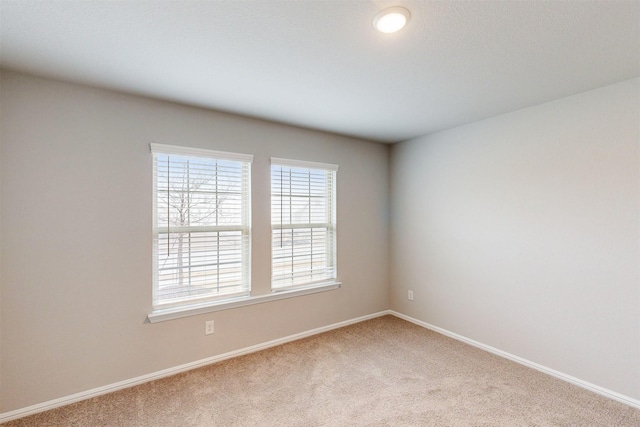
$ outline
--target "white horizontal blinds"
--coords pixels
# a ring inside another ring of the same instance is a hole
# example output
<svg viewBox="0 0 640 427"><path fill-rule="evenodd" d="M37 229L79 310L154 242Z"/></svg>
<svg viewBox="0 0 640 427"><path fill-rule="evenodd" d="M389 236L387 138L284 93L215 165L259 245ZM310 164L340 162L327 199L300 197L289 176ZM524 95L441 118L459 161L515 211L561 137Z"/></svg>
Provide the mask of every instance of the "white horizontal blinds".
<svg viewBox="0 0 640 427"><path fill-rule="evenodd" d="M336 279L336 208L335 203L337 166L306 162L299 162L282 159L272 159L271 174L272 259L272 288L276 290L325 282Z"/></svg>
<svg viewBox="0 0 640 427"><path fill-rule="evenodd" d="M228 153L182 150L177 147L154 145L152 147L154 162L154 307L164 308L213 300L223 297L248 294L250 287L250 194L250 155L244 160Z"/></svg>

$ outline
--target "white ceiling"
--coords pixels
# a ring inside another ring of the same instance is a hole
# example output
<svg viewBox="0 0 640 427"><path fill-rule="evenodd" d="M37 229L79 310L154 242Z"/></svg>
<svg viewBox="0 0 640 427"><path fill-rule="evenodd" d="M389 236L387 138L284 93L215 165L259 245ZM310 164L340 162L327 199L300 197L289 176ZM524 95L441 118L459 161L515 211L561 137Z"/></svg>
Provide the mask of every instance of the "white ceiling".
<svg viewBox="0 0 640 427"><path fill-rule="evenodd" d="M384 142L403 140L640 76L640 1L426 1L418 0L376 1L354 0L118 1L64 1L0 0L0 67L9 69L231 112ZM391 35L375 32L371 20L380 9L400 4L411 11L412 19L403 31Z"/></svg>

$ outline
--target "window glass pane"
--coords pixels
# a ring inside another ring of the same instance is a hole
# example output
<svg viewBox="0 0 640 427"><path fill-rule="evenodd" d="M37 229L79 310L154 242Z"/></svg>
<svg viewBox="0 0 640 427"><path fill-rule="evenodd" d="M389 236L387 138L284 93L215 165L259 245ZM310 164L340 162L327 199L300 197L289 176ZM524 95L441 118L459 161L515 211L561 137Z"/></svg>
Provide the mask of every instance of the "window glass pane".
<svg viewBox="0 0 640 427"><path fill-rule="evenodd" d="M168 307L205 301L238 294L246 294L249 290L249 184L250 162L224 160L213 157L170 154L154 151L154 299L154 307Z"/></svg>
<svg viewBox="0 0 640 427"><path fill-rule="evenodd" d="M336 248L335 219L335 170L313 169L272 164L271 173L272 255L272 289L280 289L301 286L328 281L336 278L335 258Z"/></svg>

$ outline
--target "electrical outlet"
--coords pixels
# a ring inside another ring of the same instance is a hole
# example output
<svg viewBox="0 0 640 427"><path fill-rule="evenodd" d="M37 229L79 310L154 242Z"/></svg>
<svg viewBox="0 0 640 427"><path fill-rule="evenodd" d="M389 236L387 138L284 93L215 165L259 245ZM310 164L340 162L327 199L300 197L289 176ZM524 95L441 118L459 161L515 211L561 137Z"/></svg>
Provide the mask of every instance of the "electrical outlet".
<svg viewBox="0 0 640 427"><path fill-rule="evenodd" d="M408 290L408 300L409 300L413 301L414 299L414 294L412 290Z"/></svg>
<svg viewBox="0 0 640 427"><path fill-rule="evenodd" d="M205 335L213 334L214 332L214 321L212 320L205 322Z"/></svg>

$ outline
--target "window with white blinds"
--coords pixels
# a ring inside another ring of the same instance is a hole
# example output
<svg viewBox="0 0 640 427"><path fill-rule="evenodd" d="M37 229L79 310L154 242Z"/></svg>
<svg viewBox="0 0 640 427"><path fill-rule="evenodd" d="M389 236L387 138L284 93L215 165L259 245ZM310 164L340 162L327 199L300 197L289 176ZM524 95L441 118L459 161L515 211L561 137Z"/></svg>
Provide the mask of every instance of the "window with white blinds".
<svg viewBox="0 0 640 427"><path fill-rule="evenodd" d="M156 144L151 144L153 159L153 299L154 309L172 308L202 303L235 296L249 295L250 289L250 167L253 156Z"/></svg>
<svg viewBox="0 0 640 427"><path fill-rule="evenodd" d="M277 290L293 288L334 281L336 277L336 174L339 167L335 165L271 158L271 212L272 234L272 289Z"/></svg>

